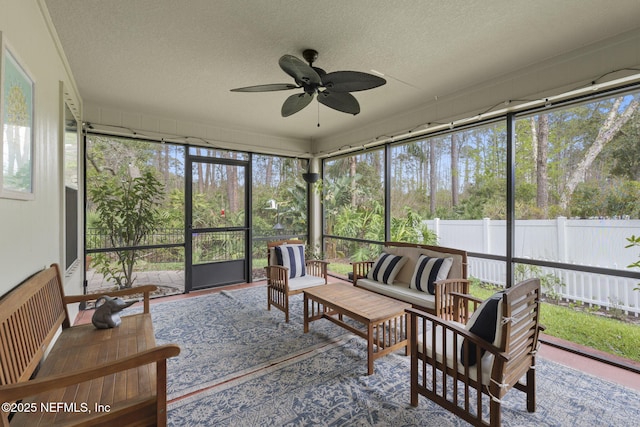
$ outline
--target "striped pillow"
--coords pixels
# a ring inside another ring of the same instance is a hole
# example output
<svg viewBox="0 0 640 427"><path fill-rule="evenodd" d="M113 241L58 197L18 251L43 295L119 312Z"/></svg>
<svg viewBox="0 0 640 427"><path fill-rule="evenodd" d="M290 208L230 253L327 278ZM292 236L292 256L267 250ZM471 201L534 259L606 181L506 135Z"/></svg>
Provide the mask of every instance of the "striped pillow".
<svg viewBox="0 0 640 427"><path fill-rule="evenodd" d="M446 279L453 262L453 258L441 258L429 257L425 255L420 255L417 262L412 279L410 283L410 288L418 290L423 292L427 292L431 294L435 294L435 286L433 282Z"/></svg>
<svg viewBox="0 0 640 427"><path fill-rule="evenodd" d="M295 244L291 245L282 245L275 247L275 252L277 264L289 269L289 277L292 278L304 276L306 275L304 245L300 244Z"/></svg>
<svg viewBox="0 0 640 427"><path fill-rule="evenodd" d="M408 261L406 257L399 256L386 253L382 253L375 262L367 274L367 278L373 280L387 284L392 284L401 267Z"/></svg>

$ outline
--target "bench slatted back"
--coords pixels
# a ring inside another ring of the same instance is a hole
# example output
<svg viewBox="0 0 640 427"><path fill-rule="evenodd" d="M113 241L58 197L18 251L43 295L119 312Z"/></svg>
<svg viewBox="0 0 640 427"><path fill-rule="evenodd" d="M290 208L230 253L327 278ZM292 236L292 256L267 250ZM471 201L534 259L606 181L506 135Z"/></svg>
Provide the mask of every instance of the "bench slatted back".
<svg viewBox="0 0 640 427"><path fill-rule="evenodd" d="M63 290L58 268L54 265L34 275L5 295L0 300L0 385L13 384L22 381L28 380L36 369L46 350L55 336L60 326L68 326L68 315L63 300Z"/></svg>
<svg viewBox="0 0 640 427"><path fill-rule="evenodd" d="M391 248L395 247L400 248L417 248L436 253L428 256L437 256L442 257L448 255L454 255L453 262L449 275L450 278L459 278L468 279L468 265L467 252L464 250L439 246L435 246L412 243L388 241L384 243L384 247ZM419 255L415 255L416 261ZM409 279L404 282L408 283ZM411 275L412 271L408 274Z"/></svg>

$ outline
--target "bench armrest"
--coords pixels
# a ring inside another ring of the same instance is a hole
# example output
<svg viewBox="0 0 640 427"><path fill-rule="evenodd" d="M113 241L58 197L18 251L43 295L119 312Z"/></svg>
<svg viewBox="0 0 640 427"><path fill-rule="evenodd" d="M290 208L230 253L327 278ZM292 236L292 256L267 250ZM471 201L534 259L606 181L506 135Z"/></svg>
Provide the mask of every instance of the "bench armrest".
<svg viewBox="0 0 640 427"><path fill-rule="evenodd" d="M267 278L268 285L272 288L275 288L283 292L288 293L289 279L289 269L285 267L277 265L271 265L265 267Z"/></svg>
<svg viewBox="0 0 640 427"><path fill-rule="evenodd" d="M76 371L69 372L12 384L0 386L0 401L5 402L13 402L36 394L66 387L96 378L102 377L122 371L157 362L165 362L168 358L177 356L180 352L180 347L174 344L168 344L166 345L158 346L123 358L119 360ZM161 381L157 377L156 381Z"/></svg>
<svg viewBox="0 0 640 427"><path fill-rule="evenodd" d="M143 294L144 308L144 313L149 313L149 308L150 294L158 288L154 285L144 285L126 289L116 290L106 290L102 292L93 293L82 295L74 295L64 296L63 300L66 305L75 303L95 300L102 296L107 295L113 297L125 296L130 295Z"/></svg>
<svg viewBox="0 0 640 427"><path fill-rule="evenodd" d="M468 301L478 305L481 304L483 300L470 294L465 294L456 292L452 292L450 293L454 298Z"/></svg>
<svg viewBox="0 0 640 427"><path fill-rule="evenodd" d="M361 261L359 262L352 262L353 274L353 283L355 284L358 278L365 278L373 265L375 261Z"/></svg>
<svg viewBox="0 0 640 427"><path fill-rule="evenodd" d="M448 330L458 335L457 340L468 340L477 346L479 354L486 352L490 353L503 362L507 362L510 356L491 343L466 329L458 323L449 321L418 309L410 308L405 310L410 316L410 323L411 327L410 336L410 343L412 346L417 344L418 339L421 337L423 342L425 337L431 334L433 330L440 329L442 332L442 336L446 336L446 331ZM412 356L418 354L417 348L412 348L411 351ZM418 322L422 322L420 327ZM455 359L458 355L453 355Z"/></svg>
<svg viewBox="0 0 640 427"><path fill-rule="evenodd" d="M464 324L468 316L468 308L454 295L469 294L470 280L459 278L453 278L436 281L434 282L435 294L435 308L434 312L436 316L450 320L454 320Z"/></svg>
<svg viewBox="0 0 640 427"><path fill-rule="evenodd" d="M326 284L328 281L328 274L327 267L329 262L322 260L317 260L306 260L305 262L307 269L307 274L315 276L324 278Z"/></svg>

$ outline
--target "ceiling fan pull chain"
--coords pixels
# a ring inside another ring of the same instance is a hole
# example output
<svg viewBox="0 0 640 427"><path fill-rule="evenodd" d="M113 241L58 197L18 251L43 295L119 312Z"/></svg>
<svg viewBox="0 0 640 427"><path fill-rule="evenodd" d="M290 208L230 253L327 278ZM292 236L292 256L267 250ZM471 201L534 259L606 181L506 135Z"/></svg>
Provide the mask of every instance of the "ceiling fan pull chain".
<svg viewBox="0 0 640 427"><path fill-rule="evenodd" d="M318 110L317 115L318 113L318 120L317 127L320 127L320 106L319 108L320 103L318 102L317 101L317 106Z"/></svg>

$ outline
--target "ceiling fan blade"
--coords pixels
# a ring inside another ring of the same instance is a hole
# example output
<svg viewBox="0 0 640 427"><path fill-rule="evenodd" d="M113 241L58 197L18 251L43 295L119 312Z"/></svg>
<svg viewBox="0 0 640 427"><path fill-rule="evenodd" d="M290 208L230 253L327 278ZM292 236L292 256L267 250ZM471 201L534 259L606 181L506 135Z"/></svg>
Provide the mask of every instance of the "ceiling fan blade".
<svg viewBox="0 0 640 427"><path fill-rule="evenodd" d="M355 115L360 112L360 107L358 102L354 96L348 93L334 93L326 91L318 92L318 101L324 105L333 109L343 112Z"/></svg>
<svg viewBox="0 0 640 427"><path fill-rule="evenodd" d="M279 60L279 64L283 71L284 71L295 79L296 83L308 85L318 85L322 84L321 78L314 69L295 56L289 55L283 55Z"/></svg>
<svg viewBox="0 0 640 427"><path fill-rule="evenodd" d="M341 92L339 93L367 90L384 85L386 80L378 76L362 72L350 71L338 71L329 73L323 76L322 79L324 86L332 92Z"/></svg>
<svg viewBox="0 0 640 427"><path fill-rule="evenodd" d="M292 95L287 98L282 106L281 113L283 117L287 117L301 110L308 105L313 99L313 95L305 92L304 93Z"/></svg>
<svg viewBox="0 0 640 427"><path fill-rule="evenodd" d="M295 89L301 87L293 84L287 84L281 83L283 84L268 84L252 86L239 88L231 89L232 92L262 92L277 91Z"/></svg>

